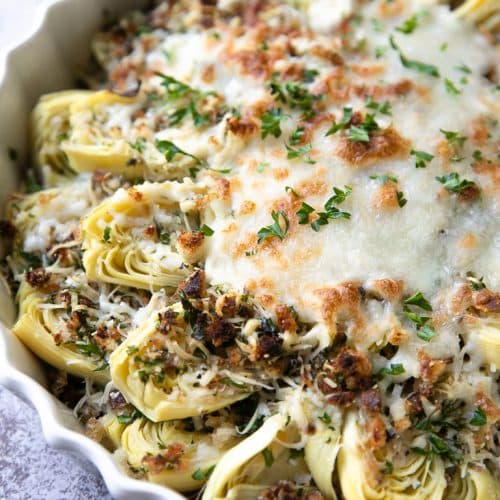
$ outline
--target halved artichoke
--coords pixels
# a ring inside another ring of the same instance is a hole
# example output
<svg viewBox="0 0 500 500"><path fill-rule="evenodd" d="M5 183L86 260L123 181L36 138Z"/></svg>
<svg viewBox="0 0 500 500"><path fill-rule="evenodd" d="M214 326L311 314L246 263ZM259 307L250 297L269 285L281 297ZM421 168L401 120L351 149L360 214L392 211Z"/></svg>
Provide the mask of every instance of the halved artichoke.
<svg viewBox="0 0 500 500"><path fill-rule="evenodd" d="M338 454L337 467L341 490L344 497L351 500L390 499L396 500L413 499L441 499L446 486L445 469L443 462L438 456L432 457L408 451L401 463L394 463L392 470L387 470L383 477L378 475L379 469L378 463L373 457L370 451L365 446L361 425L358 421L357 413L353 411L347 415L343 431L341 447Z"/></svg>
<svg viewBox="0 0 500 500"><path fill-rule="evenodd" d="M198 227L197 214L205 188L187 179L182 183L173 182L153 183L145 183L135 188L121 189L94 209L83 221L84 266L90 279L95 279L110 283L155 290L165 287L172 289L192 271L189 264L202 259L204 251L204 235L198 231L193 231Z"/></svg>

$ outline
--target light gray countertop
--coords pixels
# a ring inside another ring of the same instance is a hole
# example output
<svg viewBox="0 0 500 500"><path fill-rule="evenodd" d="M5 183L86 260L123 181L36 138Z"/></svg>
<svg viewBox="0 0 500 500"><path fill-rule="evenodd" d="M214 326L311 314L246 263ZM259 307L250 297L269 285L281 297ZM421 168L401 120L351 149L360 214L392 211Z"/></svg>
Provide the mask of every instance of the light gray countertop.
<svg viewBox="0 0 500 500"><path fill-rule="evenodd" d="M99 473L91 464L82 458L77 459L68 453L55 450L47 445L42 434L39 417L34 408L0 386L0 498L8 500L78 500L111 499ZM42 0L0 0L0 59L5 56L5 47L12 46L13 42L23 39L32 24L35 10Z"/></svg>

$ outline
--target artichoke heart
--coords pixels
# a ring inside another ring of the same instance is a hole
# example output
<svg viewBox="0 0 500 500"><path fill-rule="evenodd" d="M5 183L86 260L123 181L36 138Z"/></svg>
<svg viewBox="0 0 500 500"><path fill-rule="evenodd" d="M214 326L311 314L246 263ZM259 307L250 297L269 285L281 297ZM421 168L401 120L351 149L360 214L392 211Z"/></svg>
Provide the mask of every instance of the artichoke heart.
<svg viewBox="0 0 500 500"><path fill-rule="evenodd" d="M68 159L62 149L62 144L69 137L70 125L70 109L73 104L84 99L92 93L90 91L76 90L71 90L52 93L42 96L32 112L30 123L30 132L35 165L40 170L44 167L48 167L50 175L44 177L49 187L61 181L71 170L68 163Z"/></svg>
<svg viewBox="0 0 500 500"><path fill-rule="evenodd" d="M341 489L345 498L362 500L375 499L441 499L446 486L445 469L443 462L438 456L431 457L411 452L404 456L401 463L394 463L382 476L381 469L369 449L365 447L360 423L355 412L351 412L347 416L342 435L342 441L340 450L338 454L337 467Z"/></svg>
<svg viewBox="0 0 500 500"><path fill-rule="evenodd" d="M55 309L41 307L45 302L43 296L37 293L33 293L24 298L22 308L23 312L13 328L13 332L29 349L46 362L53 366L76 376L92 379L99 383L104 384L109 381L109 371L104 364L104 370L102 357L89 351L87 355L77 348L75 344L63 343L57 344L54 337L62 326ZM89 342L88 346L95 346Z"/></svg>
<svg viewBox="0 0 500 500"><path fill-rule="evenodd" d="M185 321L186 312L179 302L158 313L158 317L151 317L135 331L131 333L127 339L110 357L111 376L115 385L126 398L131 403L154 422L191 417L217 410L249 396L253 390L251 386L233 382L227 377L221 377L216 367L217 357L211 356L201 343L188 334L188 326Z"/></svg>
<svg viewBox="0 0 500 500"><path fill-rule="evenodd" d="M308 480L310 476L301 449L284 446L283 442L292 446L298 442L300 434L294 424L289 422L282 414L275 414L267 419L256 432L227 452L217 465L211 475L203 494L203 500L230 499L257 500L267 491L271 495L275 486L286 484L288 489L294 489L297 480L306 482L299 487L305 491L309 490Z"/></svg>
<svg viewBox="0 0 500 500"><path fill-rule="evenodd" d="M144 169L142 162L134 157L134 151L124 133L123 122L116 126L111 118L112 114L117 113L121 117L129 119L130 115L139 109L140 105L135 98L121 96L108 91L99 91L90 93L72 103L69 112L69 131L67 135L67 139L62 142L61 147L72 170L76 172L93 172L97 170L102 170L132 178L143 175Z"/></svg>
<svg viewBox="0 0 500 500"><path fill-rule="evenodd" d="M203 185L195 185L187 179L183 183L170 182L158 183L146 183L137 188L121 189L94 209L83 221L83 230L84 266L90 279L100 280L104 282L155 290L165 287L172 289L190 273L190 264L202 258L204 250L204 234L194 230L197 226L197 204L204 192Z"/></svg>
<svg viewBox="0 0 500 500"><path fill-rule="evenodd" d="M217 463L221 460L223 454L238 441L233 437L219 443L213 439L213 433L186 431L181 420L155 423L143 418L134 421L124 429L121 435L121 446L125 452L129 464L133 470L142 470L150 481L164 485L181 492L193 491L200 488L204 483Z"/></svg>

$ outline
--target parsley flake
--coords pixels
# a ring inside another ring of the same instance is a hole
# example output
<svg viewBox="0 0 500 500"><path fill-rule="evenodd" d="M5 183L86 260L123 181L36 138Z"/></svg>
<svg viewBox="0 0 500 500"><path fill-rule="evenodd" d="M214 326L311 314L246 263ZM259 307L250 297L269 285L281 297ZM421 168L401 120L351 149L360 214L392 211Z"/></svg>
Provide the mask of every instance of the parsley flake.
<svg viewBox="0 0 500 500"><path fill-rule="evenodd" d="M163 154L165 155L165 159L169 162L173 160L177 154L182 155L192 158L199 164L203 164L202 160L195 156L191 154L186 152L177 146L173 142L166 140L157 140L155 144L156 148Z"/></svg>
<svg viewBox="0 0 500 500"><path fill-rule="evenodd" d="M427 75L434 77L439 77L440 75L438 68L434 65L424 63L419 61L408 59L401 51L401 50L394 40L394 39L391 35L390 40L390 44L392 48L398 52L400 60L403 66L408 69L412 69Z"/></svg>
<svg viewBox="0 0 500 500"><path fill-rule="evenodd" d="M389 367L384 367L380 369L379 374L380 375L390 375L394 376L402 374L406 371L402 363L391 363Z"/></svg>
<svg viewBox="0 0 500 500"><path fill-rule="evenodd" d="M473 415L469 423L474 426L482 426L486 424L487 422L486 414L484 412L480 407L477 407L474 411Z"/></svg>
<svg viewBox="0 0 500 500"><path fill-rule="evenodd" d="M286 215L283 211L279 210L280 211L272 211L271 216L274 222L272 225L266 226L260 229L257 234L258 238L258 245L268 238L276 237L283 241L289 229L289 223L288 219ZM280 218L282 219L283 223L280 223Z"/></svg>
<svg viewBox="0 0 500 500"><path fill-rule="evenodd" d="M475 186L474 182L464 179L460 180L459 176L457 172L450 172L452 173L442 176L438 176L434 178L442 184L447 190L451 192L458 193L463 190Z"/></svg>
<svg viewBox="0 0 500 500"><path fill-rule="evenodd" d="M266 138L269 134L277 138L281 136L282 132L280 125L282 119L284 115L280 108L272 108L264 112L261 116L261 135L262 139Z"/></svg>
<svg viewBox="0 0 500 500"><path fill-rule="evenodd" d="M410 154L415 157L415 167L418 168L426 168L428 163L435 157L431 154L426 152L412 149Z"/></svg>
<svg viewBox="0 0 500 500"><path fill-rule="evenodd" d="M297 217L298 216L299 220L299 224L308 224L309 222L309 215L315 211L315 209L303 201L301 207L296 213Z"/></svg>
<svg viewBox="0 0 500 500"><path fill-rule="evenodd" d="M200 232L203 234L208 237L212 236L214 234L214 230L207 225L205 224L203 224L200 228Z"/></svg>
<svg viewBox="0 0 500 500"><path fill-rule="evenodd" d="M110 242L111 234L111 227L107 226L106 226L103 231L103 241L107 243Z"/></svg>
<svg viewBox="0 0 500 500"><path fill-rule="evenodd" d="M404 21L403 24L395 28L398 31L404 34L410 34L417 28L418 24L418 18L417 13Z"/></svg>
<svg viewBox="0 0 500 500"><path fill-rule="evenodd" d="M405 306L406 305L414 305L419 307L427 311L432 311L432 307L431 305L423 295L420 291L419 291L404 301Z"/></svg>
<svg viewBox="0 0 500 500"><path fill-rule="evenodd" d="M446 78L445 77L444 82L444 83L446 90L450 95L454 96L458 96L462 91L458 89L452 81Z"/></svg>
<svg viewBox="0 0 500 500"><path fill-rule="evenodd" d="M287 159L296 159L302 157L305 163L312 164L316 163L307 153L311 152L312 147L311 143L301 146L295 149L290 146L285 144L287 151Z"/></svg>

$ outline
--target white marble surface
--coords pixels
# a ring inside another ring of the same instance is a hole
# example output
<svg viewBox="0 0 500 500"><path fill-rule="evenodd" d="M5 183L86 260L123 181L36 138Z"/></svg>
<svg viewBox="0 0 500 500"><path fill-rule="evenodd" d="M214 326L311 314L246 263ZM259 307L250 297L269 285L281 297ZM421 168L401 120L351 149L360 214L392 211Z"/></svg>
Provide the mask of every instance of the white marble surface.
<svg viewBox="0 0 500 500"><path fill-rule="evenodd" d="M39 416L33 408L0 386L0 499L13 500L107 500L111 499L99 473L92 465L65 452L54 450L46 444L40 426ZM4 58L6 49L24 38L29 31L37 7L44 0L0 0L0 58Z"/></svg>

